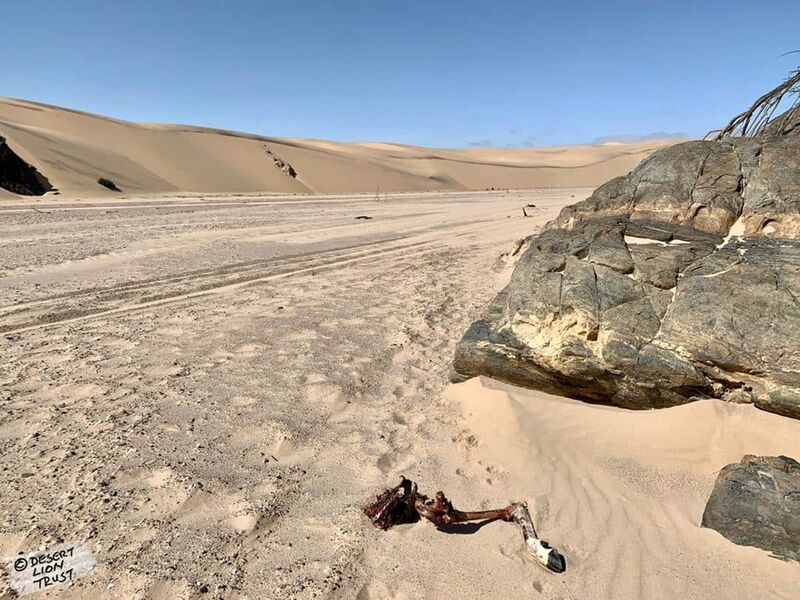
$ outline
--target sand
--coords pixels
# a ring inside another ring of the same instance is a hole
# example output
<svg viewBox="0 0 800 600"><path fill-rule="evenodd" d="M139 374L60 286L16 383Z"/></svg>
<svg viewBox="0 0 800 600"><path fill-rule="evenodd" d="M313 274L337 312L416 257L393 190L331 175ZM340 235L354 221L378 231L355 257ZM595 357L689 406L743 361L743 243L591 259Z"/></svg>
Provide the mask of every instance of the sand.
<svg viewBox="0 0 800 600"><path fill-rule="evenodd" d="M661 411L633 412L547 396L480 379L453 386L446 381L454 344L510 274L514 258L507 255L517 240L540 229L562 206L585 197L590 189L516 192L398 194L375 200L368 196L215 195L184 194L127 198L12 200L0 207L0 445L0 557L55 545L60 539L87 542L99 568L52 595L65 598L334 598L366 600L428 598L795 598L800 590L798 565L775 560L760 550L736 546L697 524L717 470L746 453L800 455L800 423L743 406L706 402ZM517 528L497 522L448 534L423 523L380 532L361 515L361 506L403 474L431 493L439 488L465 510L501 506L512 499L528 501L540 533L565 553L569 570L558 577L527 560ZM521 206L536 203L532 218L522 218Z"/></svg>
<svg viewBox="0 0 800 600"><path fill-rule="evenodd" d="M674 143L674 139L635 143L511 149L480 148L463 150L436 149L384 143L340 143L317 140L278 138L189 126L134 123L19 99L0 98L0 134L20 157L43 173L64 195L107 196L107 190L97 184L98 177L110 179L126 194L186 191L203 192L225 192L330 193L355 192L446 190L470 190L572 186L596 186L612 177L626 173L657 148ZM279 166L289 164L297 174L291 178Z"/></svg>

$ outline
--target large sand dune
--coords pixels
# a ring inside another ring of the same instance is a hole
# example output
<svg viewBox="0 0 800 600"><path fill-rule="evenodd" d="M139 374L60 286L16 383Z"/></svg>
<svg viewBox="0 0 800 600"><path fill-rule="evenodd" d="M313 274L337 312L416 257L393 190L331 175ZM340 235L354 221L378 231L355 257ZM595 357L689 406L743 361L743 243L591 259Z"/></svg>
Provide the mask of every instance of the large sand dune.
<svg viewBox="0 0 800 600"><path fill-rule="evenodd" d="M643 158L670 141L541 148L498 149L486 148L452 150L379 143L340 143L315 140L268 137L189 126L134 123L23 100L0 98L0 134L21 158L38 169L64 195L103 195L109 192L96 182L100 177L111 179L125 193L188 192L229 192L266 191L286 193L404 191L581 186L593 186L630 170ZM275 158L292 166L297 177L285 173ZM9 196L0 190L0 200Z"/></svg>

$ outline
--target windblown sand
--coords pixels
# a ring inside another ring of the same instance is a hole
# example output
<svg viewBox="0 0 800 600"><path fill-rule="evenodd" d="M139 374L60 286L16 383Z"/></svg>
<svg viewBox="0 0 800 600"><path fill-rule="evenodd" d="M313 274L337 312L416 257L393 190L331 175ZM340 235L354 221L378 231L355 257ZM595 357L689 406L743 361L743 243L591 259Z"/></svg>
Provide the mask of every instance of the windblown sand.
<svg viewBox="0 0 800 600"><path fill-rule="evenodd" d="M588 189L498 193L451 193L324 197L192 195L120 199L7 201L0 207L0 448L0 558L51 546L61 540L86 541L97 558L98 570L49 595L66 598L356 598L360 600L435 598L798 598L800 570L757 549L738 547L698 523L718 469L747 453L800 455L800 423L742 406L709 401L661 411L633 412L564 400L479 379L451 386L446 377L455 342L510 274L514 242L536 231L564 205L586 197ZM546 572L526 558L518 528L500 521L444 534L425 522L378 532L362 516L361 507L404 474L430 494L441 488L460 509L500 507L512 499L529 501L540 535L564 551L569 569L562 576ZM521 216L526 203L537 204L532 219Z"/></svg>

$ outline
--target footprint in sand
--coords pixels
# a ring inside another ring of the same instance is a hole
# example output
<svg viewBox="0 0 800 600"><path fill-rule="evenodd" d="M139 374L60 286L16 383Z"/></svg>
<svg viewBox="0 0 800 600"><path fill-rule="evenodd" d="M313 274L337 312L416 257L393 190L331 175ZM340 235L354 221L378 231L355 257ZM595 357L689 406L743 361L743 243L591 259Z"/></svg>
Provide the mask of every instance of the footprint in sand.
<svg viewBox="0 0 800 600"><path fill-rule="evenodd" d="M164 365L158 365L146 368L142 370L143 374L151 378L163 378L177 375L183 371L183 367L175 364L166 364Z"/></svg>
<svg viewBox="0 0 800 600"><path fill-rule="evenodd" d="M284 337L284 342L288 342L296 344L301 344L305 342L311 342L318 339L318 333L312 329L302 329L289 334Z"/></svg>
<svg viewBox="0 0 800 600"><path fill-rule="evenodd" d="M114 486L123 489L135 489L162 488L173 478L173 471L167 467L159 469L136 468L118 472L114 478Z"/></svg>
<svg viewBox="0 0 800 600"><path fill-rule="evenodd" d="M391 591L386 584L380 581L372 581L358 592L355 600L410 600L414 598L426 597L422 590L412 588L410 584L402 582Z"/></svg>
<svg viewBox="0 0 800 600"><path fill-rule="evenodd" d="M153 600L173 600L192 597L193 591L192 586L186 581L180 581L165 580L156 582L149 590L147 597Z"/></svg>
<svg viewBox="0 0 800 600"><path fill-rule="evenodd" d="M111 485L113 489L123 491L132 499L136 506L140 518L164 518L174 514L189 498L189 493L175 478L170 468L155 469L136 468L117 473Z"/></svg>
<svg viewBox="0 0 800 600"><path fill-rule="evenodd" d="M233 406L240 407L244 407L251 406L257 403L257 399L250 396L234 396L229 400Z"/></svg>
<svg viewBox="0 0 800 600"><path fill-rule="evenodd" d="M345 413L351 405L346 394L337 385L322 383L312 385L307 388L307 398L310 403L316 405L323 405L327 407L330 412L330 421L335 421L340 420L346 416Z"/></svg>
<svg viewBox="0 0 800 600"><path fill-rule="evenodd" d="M397 424L400 425L407 426L408 422L406 418L403 414L399 413L394 413L392 416L392 421Z"/></svg>
<svg viewBox="0 0 800 600"><path fill-rule="evenodd" d="M410 464L416 459L415 455L407 450L395 449L387 452L380 456L376 463L377 468L385 475L389 475L393 473L407 469Z"/></svg>
<svg viewBox="0 0 800 600"><path fill-rule="evenodd" d="M232 528L235 532L244 534L252 531L258 522L258 515L254 513L253 508L250 503L243 499L235 499L228 505L227 509L230 516L224 522L228 527Z"/></svg>
<svg viewBox="0 0 800 600"><path fill-rule="evenodd" d="M213 520L218 521L222 516L226 514L230 503L227 498L202 489L196 489L187 497L173 513L176 522L184 524L189 523L196 523Z"/></svg>
<svg viewBox="0 0 800 600"><path fill-rule="evenodd" d="M397 454L394 452L387 452L381 456L378 460L376 464L377 466L384 475L388 474L390 472L397 462Z"/></svg>
<svg viewBox="0 0 800 600"><path fill-rule="evenodd" d="M401 399L406 398L413 395L416 391L414 387L410 385L406 384L400 384L393 390L393 394L397 399Z"/></svg>
<svg viewBox="0 0 800 600"><path fill-rule="evenodd" d="M233 353L222 349L218 349L207 356L217 363L225 362L231 359L234 355Z"/></svg>
<svg viewBox="0 0 800 600"><path fill-rule="evenodd" d="M224 523L238 533L249 533L253 531L258 522L258 518L255 514L246 513L230 517Z"/></svg>
<svg viewBox="0 0 800 600"><path fill-rule="evenodd" d="M68 401L76 401L99 397L105 394L106 390L98 384L67 383L50 389L46 391L46 395L55 398Z"/></svg>
<svg viewBox="0 0 800 600"><path fill-rule="evenodd" d="M298 445L289 438L282 437L275 443L271 447L269 451L270 456L276 458L281 465L288 465L300 463L311 455L311 450Z"/></svg>
<svg viewBox="0 0 800 600"><path fill-rule="evenodd" d="M259 344L253 343L246 343L237 346L233 349L233 353L238 357L243 358L251 358L259 355L264 348L264 346Z"/></svg>
<svg viewBox="0 0 800 600"><path fill-rule="evenodd" d="M306 383L312 385L317 384L321 384L327 382L327 378L325 375L318 373L310 373L306 375L305 380Z"/></svg>
<svg viewBox="0 0 800 600"><path fill-rule="evenodd" d="M173 475L172 469L167 468L163 468L151 472L150 476L143 480L146 484L154 488L159 488L164 486L170 479Z"/></svg>

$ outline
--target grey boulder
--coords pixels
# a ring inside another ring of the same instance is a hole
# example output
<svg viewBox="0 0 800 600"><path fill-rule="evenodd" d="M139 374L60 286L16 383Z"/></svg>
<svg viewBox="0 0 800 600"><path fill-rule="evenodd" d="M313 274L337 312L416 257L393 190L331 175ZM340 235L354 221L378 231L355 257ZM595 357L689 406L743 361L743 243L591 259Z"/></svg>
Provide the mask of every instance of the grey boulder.
<svg viewBox="0 0 800 600"><path fill-rule="evenodd" d="M453 367L454 381L481 375L561 395L631 408L668 407L707 397L754 404L766 410L800 419L800 125L778 134L769 129L759 137L682 143L654 153L629 174L604 183L587 200L568 207L538 235L530 238L507 287L494 299L483 318L473 324L457 346Z"/></svg>
<svg viewBox="0 0 800 600"><path fill-rule="evenodd" d="M702 518L702 526L716 530L729 540L739 545L752 546L767 550L777 557L788 560L800 561L800 463L786 456L770 457L758 457L746 454L740 463L727 465L720 472Z"/></svg>

